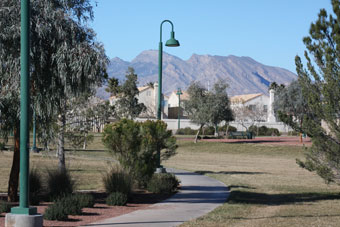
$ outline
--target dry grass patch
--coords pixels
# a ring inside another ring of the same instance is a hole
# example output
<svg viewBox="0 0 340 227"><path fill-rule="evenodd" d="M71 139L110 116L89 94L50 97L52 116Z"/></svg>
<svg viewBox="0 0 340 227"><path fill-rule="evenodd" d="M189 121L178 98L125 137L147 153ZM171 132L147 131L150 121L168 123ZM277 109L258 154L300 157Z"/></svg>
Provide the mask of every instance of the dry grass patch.
<svg viewBox="0 0 340 227"><path fill-rule="evenodd" d="M296 163L296 158L303 158L303 148L291 146L269 146L258 144L232 144L213 142L201 142L194 144L190 141L179 141L178 155L163 164L167 166L198 172L220 180L230 187L231 195L227 203L208 214L194 221L186 223L182 226L291 226L337 226L340 221L340 187L335 185L327 185L316 175L298 167Z"/></svg>

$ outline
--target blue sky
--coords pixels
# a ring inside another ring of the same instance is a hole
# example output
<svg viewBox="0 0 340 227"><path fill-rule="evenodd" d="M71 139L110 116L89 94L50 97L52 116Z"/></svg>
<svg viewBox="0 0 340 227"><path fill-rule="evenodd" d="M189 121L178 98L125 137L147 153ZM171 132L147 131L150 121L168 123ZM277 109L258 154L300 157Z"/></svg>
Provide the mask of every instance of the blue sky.
<svg viewBox="0 0 340 227"><path fill-rule="evenodd" d="M127 61L131 60L144 50L158 49L160 24L165 18L173 21L176 37L182 46L174 48L165 47L163 50L184 60L188 60L193 53L226 56L230 55L243 56L248 56L266 65L275 66L285 68L295 73L294 57L298 55L303 56L305 48L301 39L308 34L310 24L316 20L319 9L324 8L331 13L331 5L330 0L173 0L169 1L157 0L97 0L98 4L94 9L95 19L90 25L97 33L97 39L104 44L107 54L110 58L117 57ZM171 28L170 24L163 24L163 44L169 38Z"/></svg>

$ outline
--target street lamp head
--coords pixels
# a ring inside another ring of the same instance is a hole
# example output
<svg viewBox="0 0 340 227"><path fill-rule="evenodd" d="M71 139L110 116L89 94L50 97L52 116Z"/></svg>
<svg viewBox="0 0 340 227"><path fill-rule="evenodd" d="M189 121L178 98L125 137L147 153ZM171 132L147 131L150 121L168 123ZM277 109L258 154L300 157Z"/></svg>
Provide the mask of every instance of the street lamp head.
<svg viewBox="0 0 340 227"><path fill-rule="evenodd" d="M177 47L181 45L180 44L178 40L176 40L174 36L175 36L174 32L172 30L171 34L171 38L166 42L165 46L173 47Z"/></svg>

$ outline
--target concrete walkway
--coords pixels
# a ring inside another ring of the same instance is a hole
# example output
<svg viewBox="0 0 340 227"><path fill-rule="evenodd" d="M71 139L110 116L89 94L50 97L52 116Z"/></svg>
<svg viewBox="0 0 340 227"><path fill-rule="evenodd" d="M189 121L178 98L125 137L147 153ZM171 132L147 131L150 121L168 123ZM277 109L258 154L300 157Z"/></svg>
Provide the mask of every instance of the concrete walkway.
<svg viewBox="0 0 340 227"><path fill-rule="evenodd" d="M222 183L209 177L185 171L170 169L168 167L167 172L172 172L181 180L181 190L170 198L160 203L155 204L145 209L136 211L123 215L108 219L96 223L85 225L88 226L92 226L105 227L109 226L118 227L140 227L144 226L151 227L163 227L176 226L181 224L184 222L197 218L211 211L225 202L229 195L228 188Z"/></svg>

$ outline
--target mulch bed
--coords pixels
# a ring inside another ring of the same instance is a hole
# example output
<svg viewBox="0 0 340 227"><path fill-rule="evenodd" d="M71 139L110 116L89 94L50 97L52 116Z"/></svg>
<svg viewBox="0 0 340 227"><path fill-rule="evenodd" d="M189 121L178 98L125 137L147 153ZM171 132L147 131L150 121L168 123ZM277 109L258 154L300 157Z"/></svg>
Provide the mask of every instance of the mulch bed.
<svg viewBox="0 0 340 227"><path fill-rule="evenodd" d="M83 215L69 215L69 220L65 221L54 221L44 220L43 225L47 227L56 226L79 226L99 221L105 219L125 214L141 209L145 209L153 204L157 203L161 201L170 197L172 195L162 195L154 194L141 190L133 193L132 197L126 206L109 206L105 204L106 193L102 192L97 192L91 193L94 195L96 203L94 208L83 208ZM43 202L38 206L34 206L38 208L38 213L43 214L45 209L51 203ZM5 226L5 215L3 212L0 216L0 225L1 227Z"/></svg>

